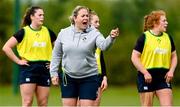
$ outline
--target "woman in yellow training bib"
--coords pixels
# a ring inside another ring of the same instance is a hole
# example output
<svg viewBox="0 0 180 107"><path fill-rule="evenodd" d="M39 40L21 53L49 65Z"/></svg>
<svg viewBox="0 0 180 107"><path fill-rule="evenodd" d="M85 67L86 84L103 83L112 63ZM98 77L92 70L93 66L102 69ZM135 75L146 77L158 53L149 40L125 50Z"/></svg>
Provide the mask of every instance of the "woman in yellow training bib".
<svg viewBox="0 0 180 107"><path fill-rule="evenodd" d="M171 81L174 76L174 72L177 64L177 56L173 40L171 36L166 33L166 31L168 23L166 18L166 14L165 12L161 10L156 10L158 11L153 11L149 14L144 17L144 30L143 34L139 37L132 53L132 55L131 59L134 65L138 71L138 77L137 81L138 89L140 95L141 105L144 106L152 106L153 104L153 98L155 94L159 100L160 104L160 106L172 106L172 92Z"/></svg>
<svg viewBox="0 0 180 107"><path fill-rule="evenodd" d="M49 64L52 54L52 45L56 38L56 35L51 30L44 26L43 27L44 15L43 8L34 6L32 7L27 9L26 13L24 16L23 22L22 24L23 28L21 29L10 38L5 44L3 48L3 50L10 59L19 65L20 71L19 81L20 83L20 90L22 98L22 106L32 106L33 98L34 94L36 95L37 103L38 106L47 106L49 93L50 81ZM19 55L19 57L14 54L13 50L11 49L17 46L17 50Z"/></svg>
<svg viewBox="0 0 180 107"><path fill-rule="evenodd" d="M98 91L98 95L94 103L94 106L100 106L100 102L102 94L102 93L108 86L107 79L106 70L104 58L103 53L100 49L101 48L97 48L96 51L96 57L98 68L100 79L100 83ZM100 23L99 18L96 12L91 10L90 13L90 21L91 25L95 27L97 29L99 29Z"/></svg>

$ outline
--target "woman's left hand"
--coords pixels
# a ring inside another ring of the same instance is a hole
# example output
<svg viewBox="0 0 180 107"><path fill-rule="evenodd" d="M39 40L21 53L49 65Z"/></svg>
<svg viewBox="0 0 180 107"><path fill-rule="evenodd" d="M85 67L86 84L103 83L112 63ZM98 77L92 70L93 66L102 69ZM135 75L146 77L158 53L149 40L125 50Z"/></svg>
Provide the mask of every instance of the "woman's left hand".
<svg viewBox="0 0 180 107"><path fill-rule="evenodd" d="M110 34L112 38L115 38L119 36L119 28L115 28L117 29L112 29Z"/></svg>
<svg viewBox="0 0 180 107"><path fill-rule="evenodd" d="M168 83L172 80L174 76L174 72L170 71L168 71L165 76L166 82Z"/></svg>
<svg viewBox="0 0 180 107"><path fill-rule="evenodd" d="M104 75L101 85L101 90L103 91L107 89L108 85L107 81L107 77L105 76Z"/></svg>

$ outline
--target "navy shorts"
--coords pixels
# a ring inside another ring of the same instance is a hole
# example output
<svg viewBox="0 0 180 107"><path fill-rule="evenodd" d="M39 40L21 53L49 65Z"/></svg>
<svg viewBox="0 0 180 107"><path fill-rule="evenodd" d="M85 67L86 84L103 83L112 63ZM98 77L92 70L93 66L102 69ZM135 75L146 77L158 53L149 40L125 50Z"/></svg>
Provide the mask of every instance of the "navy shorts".
<svg viewBox="0 0 180 107"><path fill-rule="evenodd" d="M137 83L138 92L151 92L161 89L167 88L172 89L171 83L167 83L165 78L164 78L167 72L167 70L161 70L157 71L153 70L154 71L149 70L147 71L151 74L152 78L152 82L150 83L146 83L144 77L144 75L140 72L138 72L138 76Z"/></svg>
<svg viewBox="0 0 180 107"><path fill-rule="evenodd" d="M94 100L97 98L97 93L99 85L99 79L98 75L96 75L84 78L79 79L75 78L71 78L71 77L64 73L60 73L60 79L61 83L60 84L61 88L61 92L62 98L74 98Z"/></svg>
<svg viewBox="0 0 180 107"><path fill-rule="evenodd" d="M51 81L50 76L49 70L46 66L46 63L49 63L47 62L43 62L40 61L36 62L28 62L29 66L23 65L22 67L21 65L19 66L20 70L20 77L19 77L20 79L19 80L20 84L31 83L35 83L40 86L44 86L49 87L50 85L50 79Z"/></svg>

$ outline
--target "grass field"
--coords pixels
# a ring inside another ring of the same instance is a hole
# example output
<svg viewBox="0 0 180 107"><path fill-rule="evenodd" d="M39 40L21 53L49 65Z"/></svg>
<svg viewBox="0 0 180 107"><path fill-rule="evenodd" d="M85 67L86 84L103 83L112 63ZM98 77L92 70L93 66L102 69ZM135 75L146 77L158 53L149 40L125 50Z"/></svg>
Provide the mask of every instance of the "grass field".
<svg viewBox="0 0 180 107"><path fill-rule="evenodd" d="M101 104L101 106L138 106L140 105L139 101L139 97L135 86L117 87L113 86L109 86L107 90L104 93L102 97ZM19 93L15 95L12 90L13 90L11 86L0 86L0 106L21 106L21 98ZM49 100L49 106L60 106L61 104L60 92L58 87L54 87L54 85L51 89ZM180 94L179 92L180 88L176 87L174 88L173 89L173 97L174 105L177 106L179 105L180 107ZM157 100L155 97L154 101L154 105L158 106L159 105ZM36 102L34 98L34 107L36 104Z"/></svg>

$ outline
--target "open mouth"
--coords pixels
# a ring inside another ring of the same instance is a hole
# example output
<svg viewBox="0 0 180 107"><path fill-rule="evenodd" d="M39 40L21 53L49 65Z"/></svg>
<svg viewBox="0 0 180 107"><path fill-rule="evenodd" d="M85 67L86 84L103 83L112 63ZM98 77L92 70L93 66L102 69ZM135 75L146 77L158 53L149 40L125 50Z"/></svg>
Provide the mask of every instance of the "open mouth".
<svg viewBox="0 0 180 107"><path fill-rule="evenodd" d="M165 25L164 28L167 28L167 25Z"/></svg>
<svg viewBox="0 0 180 107"><path fill-rule="evenodd" d="M88 24L88 22L84 22L81 24L86 25Z"/></svg>

